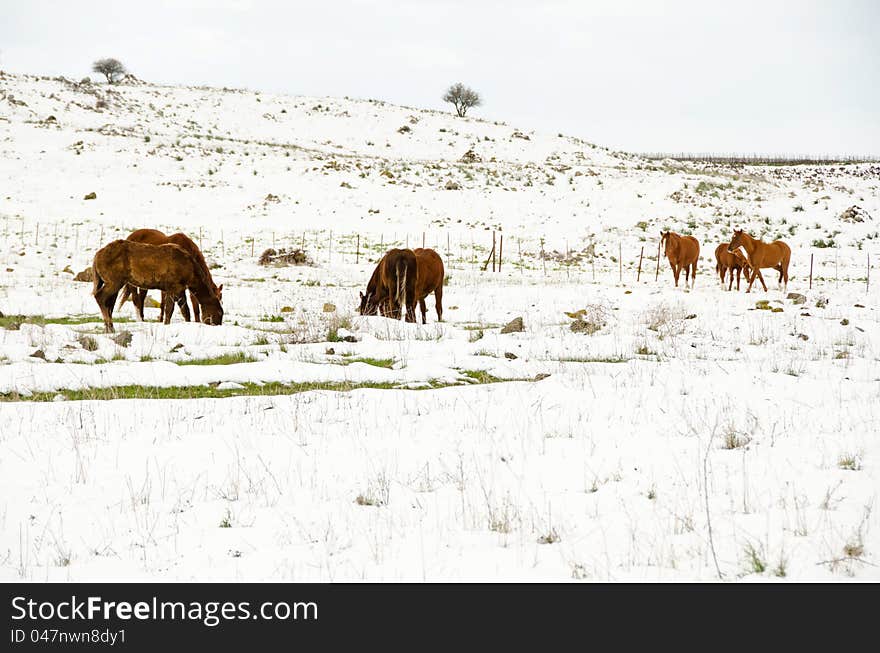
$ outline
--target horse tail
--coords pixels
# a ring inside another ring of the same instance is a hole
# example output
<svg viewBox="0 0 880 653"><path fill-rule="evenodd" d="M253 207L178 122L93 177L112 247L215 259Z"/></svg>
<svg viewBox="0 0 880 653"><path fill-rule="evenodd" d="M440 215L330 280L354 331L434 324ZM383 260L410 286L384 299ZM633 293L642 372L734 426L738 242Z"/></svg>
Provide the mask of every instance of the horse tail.
<svg viewBox="0 0 880 653"><path fill-rule="evenodd" d="M131 285L126 284L123 289L118 305L118 308L121 309L124 304L130 299L131 295Z"/></svg>
<svg viewBox="0 0 880 653"><path fill-rule="evenodd" d="M396 283L395 301L398 306L403 306L406 299L407 266L405 260L401 258L397 261L396 268ZM403 272L401 276L401 266L403 270Z"/></svg>
<svg viewBox="0 0 880 653"><path fill-rule="evenodd" d="M100 289L105 285L104 281L100 276L98 272L97 261L96 263L97 255L93 261L92 267L93 287L93 296L96 296Z"/></svg>

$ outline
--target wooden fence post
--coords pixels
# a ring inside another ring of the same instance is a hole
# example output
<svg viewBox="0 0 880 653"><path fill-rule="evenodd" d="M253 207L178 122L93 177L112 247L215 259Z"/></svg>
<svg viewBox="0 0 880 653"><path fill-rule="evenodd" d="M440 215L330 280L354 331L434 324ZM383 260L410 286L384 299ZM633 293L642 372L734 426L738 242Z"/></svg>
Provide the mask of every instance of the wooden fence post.
<svg viewBox="0 0 880 653"><path fill-rule="evenodd" d="M619 266L619 280L622 284L622 243L619 243L619 254L618 258Z"/></svg>
<svg viewBox="0 0 880 653"><path fill-rule="evenodd" d="M661 247L661 243L662 242L658 241L657 258L657 262L655 274L655 282L658 280L660 263L661 252L660 251Z"/></svg>
<svg viewBox="0 0 880 653"><path fill-rule="evenodd" d="M498 271L500 272L501 270L503 254L503 232L500 236L499 252L498 259Z"/></svg>
<svg viewBox="0 0 880 653"><path fill-rule="evenodd" d="M493 229L492 236L492 253L491 257L492 259L492 268L493 274L496 270L496 257L495 253L496 243L496 234Z"/></svg>
<svg viewBox="0 0 880 653"><path fill-rule="evenodd" d="M812 289L813 273L813 265L814 255L815 254L811 253L810 262L809 283L809 289Z"/></svg>
<svg viewBox="0 0 880 653"><path fill-rule="evenodd" d="M637 283L639 282L640 278L640 273L642 265L643 256L644 250L644 246L641 247L641 248L637 274Z"/></svg>
<svg viewBox="0 0 880 653"><path fill-rule="evenodd" d="M358 233L357 237L356 254L356 264L359 264L359 260L360 240L360 236Z"/></svg>

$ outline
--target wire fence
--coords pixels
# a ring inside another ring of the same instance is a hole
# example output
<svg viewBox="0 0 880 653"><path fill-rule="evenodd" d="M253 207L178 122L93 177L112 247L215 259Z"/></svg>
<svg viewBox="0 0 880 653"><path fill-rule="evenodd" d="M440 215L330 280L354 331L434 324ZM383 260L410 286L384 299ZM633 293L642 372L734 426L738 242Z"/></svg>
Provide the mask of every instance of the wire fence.
<svg viewBox="0 0 880 653"><path fill-rule="evenodd" d="M655 283L667 285L671 279L670 269L655 240L632 235L596 240L595 235L568 238L557 235L522 235L498 231L432 229L421 231L395 231L380 232L325 229L248 229L235 226L201 227L184 230L200 247L208 259L223 263L226 270L234 270L237 263L255 263L266 249L285 250L302 250L317 268L327 268L352 265L367 267L377 262L388 249L427 247L441 253L446 269L499 275L498 281L513 275L525 275L548 282L592 282L608 284ZM133 229L129 226L116 226L90 222L54 221L42 222L4 214L0 220L0 237L6 257L5 265L14 266L21 252L36 248L42 256L51 256L56 267L87 267L98 249L115 239L125 238ZM876 267L880 257L879 244L871 249L796 247L789 279L799 288L847 283L863 284L867 292L877 281ZM699 264L699 280L705 284L707 278L717 279L714 260L704 255ZM158 229L170 234L182 230L178 225L156 225ZM768 282L774 275L765 273Z"/></svg>

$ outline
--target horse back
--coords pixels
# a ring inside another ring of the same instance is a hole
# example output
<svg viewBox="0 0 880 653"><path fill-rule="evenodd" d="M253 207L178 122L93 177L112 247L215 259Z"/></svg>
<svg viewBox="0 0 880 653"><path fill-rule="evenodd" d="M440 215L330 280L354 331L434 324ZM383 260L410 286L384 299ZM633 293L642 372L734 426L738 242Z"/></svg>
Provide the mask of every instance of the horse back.
<svg viewBox="0 0 880 653"><path fill-rule="evenodd" d="M417 267L416 273L417 283L417 294L419 298L423 298L438 288L442 286L445 274L443 263L441 258L435 250L428 248L418 248L414 250Z"/></svg>
<svg viewBox="0 0 880 653"><path fill-rule="evenodd" d="M684 265L688 265L697 261L699 257L700 246L698 240L692 236L682 236L679 242L679 252L680 264Z"/></svg>

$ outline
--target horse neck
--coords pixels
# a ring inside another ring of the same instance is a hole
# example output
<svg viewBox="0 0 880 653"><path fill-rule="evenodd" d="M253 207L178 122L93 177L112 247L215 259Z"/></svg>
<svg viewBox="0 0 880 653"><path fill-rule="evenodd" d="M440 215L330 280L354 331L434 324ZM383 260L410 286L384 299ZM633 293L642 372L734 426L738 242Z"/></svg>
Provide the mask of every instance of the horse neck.
<svg viewBox="0 0 880 653"><path fill-rule="evenodd" d="M741 236L742 241L741 245L750 256L751 256L757 247L757 241L748 234L743 232Z"/></svg>

